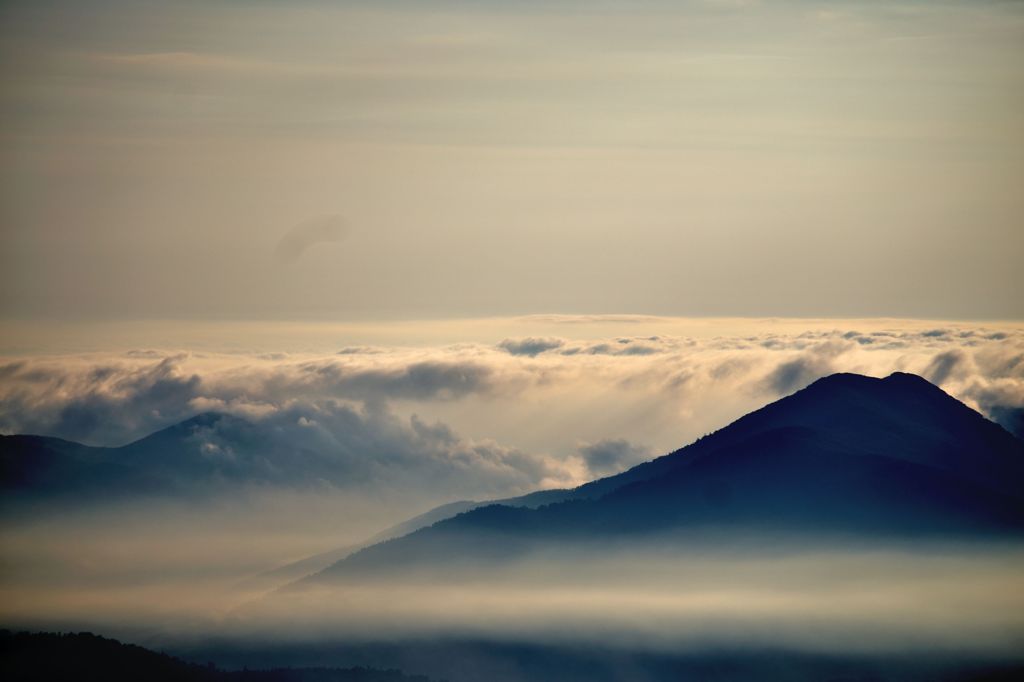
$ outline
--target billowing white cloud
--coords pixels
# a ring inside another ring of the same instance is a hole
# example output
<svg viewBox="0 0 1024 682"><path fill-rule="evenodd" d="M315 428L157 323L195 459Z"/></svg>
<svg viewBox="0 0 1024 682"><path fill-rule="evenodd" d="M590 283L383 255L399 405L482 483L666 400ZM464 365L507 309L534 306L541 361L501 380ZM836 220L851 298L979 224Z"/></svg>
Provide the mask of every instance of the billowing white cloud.
<svg viewBox="0 0 1024 682"><path fill-rule="evenodd" d="M848 371L883 376L894 371L917 372L1012 429L1024 404L1024 331L1011 325L1004 329L959 324L935 327L879 321L860 322L856 328L766 327L763 332L694 336L656 333L657 321L630 325L635 334L603 337L529 336L412 348L364 344L324 353L255 352L235 353L136 351L113 354L24 356L0 361L0 432L52 435L93 444L119 445L206 411L241 416L262 435L248 439L224 426L207 434L201 447L223 477L290 484L414 488L440 499L511 494L545 486L572 485L674 449L774 399L833 372ZM260 443L247 453L238 442Z"/></svg>
<svg viewBox="0 0 1024 682"><path fill-rule="evenodd" d="M64 506L47 504L40 515L0 527L10 560L0 600L7 615L52 613L64 618L79 607L92 618L99 612L136 617L148 607L165 619L169 594L184 616L231 608L256 596L238 578L358 542L441 503L470 498L492 499L546 487L564 486L616 472L690 442L759 406L831 372L848 371L882 376L897 370L919 373L1001 423L1019 428L1024 410L1024 332L1019 325L992 326L884 321L690 321L590 316L464 324L434 336L433 327L387 326L365 335L354 328L314 327L308 338L284 337L282 327L214 327L210 343L181 343L193 351L162 350L150 340L138 340L141 350L62 353L45 348L0 358L0 432L54 435L101 445L119 445L206 412L232 416L192 420L176 433L164 472L186 495L119 499L105 484L102 505L76 505L74 516ZM330 612L328 600L317 600L326 610L315 615L301 603L294 612L319 628L372 624L346 600L344 613ZM558 340L516 355L507 340ZM429 623L450 614L449 599L426 613ZM472 589L454 599L491 613L493 603L474 603ZM715 565L713 575L750 564L732 559ZM397 347L391 339L424 338L419 347ZM736 603L749 610L750 595L743 592ZM517 597L508 603L516 614L525 603ZM920 584L920 565L912 566L912 583ZM85 335L75 335L73 342L87 348ZM746 590L750 576L734 574ZM579 577L560 566L556 575ZM883 569L909 564L901 558ZM993 566L1010 560L1000 553Z"/></svg>

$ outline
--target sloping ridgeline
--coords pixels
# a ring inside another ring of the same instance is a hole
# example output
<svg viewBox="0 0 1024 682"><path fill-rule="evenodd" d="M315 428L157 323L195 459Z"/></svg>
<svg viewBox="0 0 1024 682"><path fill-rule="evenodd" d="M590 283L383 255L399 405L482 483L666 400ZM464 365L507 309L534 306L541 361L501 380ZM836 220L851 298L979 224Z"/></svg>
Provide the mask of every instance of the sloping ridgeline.
<svg viewBox="0 0 1024 682"><path fill-rule="evenodd" d="M570 491L551 491L548 503L536 508L498 504L479 507L402 537L365 548L309 579L314 582L354 575L382 576L407 570L502 561L542 547L556 552L565 543L602 544L671 538L673 542L734 536L763 537L966 538L1024 538L1024 442L917 375L897 373L881 379L849 374L831 375L673 453Z"/></svg>
<svg viewBox="0 0 1024 682"><path fill-rule="evenodd" d="M54 682L64 680L83 682L393 682L431 682L429 678L420 675L408 676L396 670L376 670L362 667L352 668L279 668L267 670L224 671L211 665L196 665L171 656L89 633L15 633L3 631L0 635L0 677L7 682Z"/></svg>

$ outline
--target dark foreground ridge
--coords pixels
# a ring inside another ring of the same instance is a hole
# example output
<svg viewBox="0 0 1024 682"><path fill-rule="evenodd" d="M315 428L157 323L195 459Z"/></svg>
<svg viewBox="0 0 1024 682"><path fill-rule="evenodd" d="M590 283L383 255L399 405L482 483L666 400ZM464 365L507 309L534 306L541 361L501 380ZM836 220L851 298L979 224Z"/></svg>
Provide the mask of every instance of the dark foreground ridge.
<svg viewBox="0 0 1024 682"><path fill-rule="evenodd" d="M606 644L535 643L459 638L444 638L394 642L341 642L294 644L269 642L229 644L225 642L212 643L204 651L193 651L192 657L202 661L204 654L237 666L244 664L266 667L292 661L387 661L387 665L412 670L454 682L1009 682L1024 679L1024 656L994 658L944 651L879 654L840 654L765 647L713 648L659 652L638 647L622 647L611 638Z"/></svg>
<svg viewBox="0 0 1024 682"><path fill-rule="evenodd" d="M166 654L89 633L33 633L0 631L0 678L7 682L450 682L676 682L748 682L752 680L782 682L1009 682L1024 679L1024 663L1020 660L991 660L937 653L914 656L847 656L767 649L752 649L665 653L623 650L613 647L526 644L462 640L423 641L383 644L355 644L259 645L259 649L233 649L222 644L191 655L230 660L233 666L256 664L264 668L227 670L208 664L200 665ZM403 674L397 670L362 667L280 667L280 660L350 660L354 658L386 661L405 667L426 666L433 677Z"/></svg>
<svg viewBox="0 0 1024 682"><path fill-rule="evenodd" d="M731 536L763 537L784 535L881 539L967 539L1024 537L1024 442L917 375L897 373L883 379L838 373L754 412L676 452L569 491L558 491L558 500L535 508L503 504L479 507L400 538L365 548L310 579L315 581L354 575L379 575L416 569L509 560L535 549L557 550L567 542L600 543L646 540L663 544Z"/></svg>
<svg viewBox="0 0 1024 682"><path fill-rule="evenodd" d="M396 670L378 670L361 667L349 668L279 668L264 670L225 671L210 664L204 666L188 663L176 657L88 633L53 633L1 632L0 637L0 678L8 682L59 682L65 680L79 682L372 682L432 682L429 678L420 675L408 676Z"/></svg>

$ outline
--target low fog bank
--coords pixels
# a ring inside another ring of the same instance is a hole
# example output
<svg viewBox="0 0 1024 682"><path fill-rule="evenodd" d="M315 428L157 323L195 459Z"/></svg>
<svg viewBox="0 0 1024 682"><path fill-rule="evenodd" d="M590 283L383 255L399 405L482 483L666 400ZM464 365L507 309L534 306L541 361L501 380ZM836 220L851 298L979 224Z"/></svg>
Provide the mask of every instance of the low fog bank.
<svg viewBox="0 0 1024 682"><path fill-rule="evenodd" d="M66 547L81 559L57 565L57 546L50 547L55 566L5 564L0 623L7 627L88 630L174 651L200 651L218 641L235 648L282 647L282 659L272 664L315 665L325 661L287 658L285 653L325 642L352 647L478 640L519 646L602 647L660 655L691 654L725 648L781 649L815 655L888 656L942 651L969 657L1000 659L1017 656L1024 638L1024 545L987 543L825 546L759 543L677 548L587 549L534 554L504 565L442 576L419 574L410 566L402 578L308 582L270 593L249 588L241 578L261 562L255 543L222 544L211 529L205 547L191 547L165 536L165 548L105 545L101 536ZM329 661L333 665L360 664L357 658Z"/></svg>
<svg viewBox="0 0 1024 682"><path fill-rule="evenodd" d="M981 543L830 547L742 544L673 549L636 547L632 553L583 551L540 554L476 575L454 574L444 579L410 574L409 582L351 581L285 590L231 614L214 631L179 633L166 644L196 661L212 660L224 666L327 665L391 666L453 682L600 681L660 682L664 680L917 680L1014 679L1024 668L1024 546Z"/></svg>
<svg viewBox="0 0 1024 682"><path fill-rule="evenodd" d="M377 574L306 580L285 585L295 574L266 574L285 560L356 542L391 520L369 514L373 503L305 496L269 501L253 491L250 498L233 498L188 509L170 502L152 506L113 505L107 509L0 526L0 628L54 631L89 631L224 667L325 666L396 668L454 682L490 682L715 679L867 679L938 680L1024 665L1024 544L1009 542L882 541L866 538L722 537L698 543L667 536L638 541L600 542L529 551L512 560L472 563L443 572L407 565Z"/></svg>
<svg viewBox="0 0 1024 682"><path fill-rule="evenodd" d="M941 650L866 654L821 653L775 647L738 646L667 651L635 650L610 642L594 645L502 640L441 638L385 642L353 642L325 640L301 643L267 641L215 640L176 649L183 657L198 663L217 661L219 666L237 669L258 667L355 665L398 668L410 674L421 674L450 682L677 682L684 679L705 682L820 682L824 680L851 682L963 682L981 680L988 682L1014 682L1024 676L1024 659L1018 656L998 656Z"/></svg>
<svg viewBox="0 0 1024 682"><path fill-rule="evenodd" d="M779 646L821 652L870 652L933 648L1012 653L1024 639L1024 545L942 544L848 546L784 543L774 548L742 541L728 546L656 547L564 549L556 553L538 553L505 565L474 571L469 568L441 577L411 568L388 580L356 579L302 583L234 613L224 625L259 637L314 638L324 631L354 639L482 636L519 641L601 644L610 640L631 648L673 651L715 645Z"/></svg>
<svg viewBox="0 0 1024 682"><path fill-rule="evenodd" d="M233 609L276 588L326 566L389 527L427 509L432 503L385 491L339 495L335 489L295 491L274 487L242 486L205 500L144 497L76 507L56 506L27 513L5 514L0 520L0 626L36 629L90 629L103 633L130 634L137 631L181 632L197 628L209 629Z"/></svg>

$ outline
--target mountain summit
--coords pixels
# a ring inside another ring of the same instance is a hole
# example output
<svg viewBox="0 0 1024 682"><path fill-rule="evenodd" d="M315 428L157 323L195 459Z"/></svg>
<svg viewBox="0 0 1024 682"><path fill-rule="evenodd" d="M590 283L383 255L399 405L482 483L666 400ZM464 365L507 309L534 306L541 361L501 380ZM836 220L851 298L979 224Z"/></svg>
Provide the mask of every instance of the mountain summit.
<svg viewBox="0 0 1024 682"><path fill-rule="evenodd" d="M539 547L557 548L562 542L623 542L649 537L706 538L738 535L771 536L778 534L954 538L1024 534L1024 442L917 375L897 373L881 379L853 374L834 374L750 414L688 446L617 475L594 481L569 491L552 491L546 504L537 508L500 504L479 507L400 538L364 549L332 566L314 579L400 567L503 558Z"/></svg>

